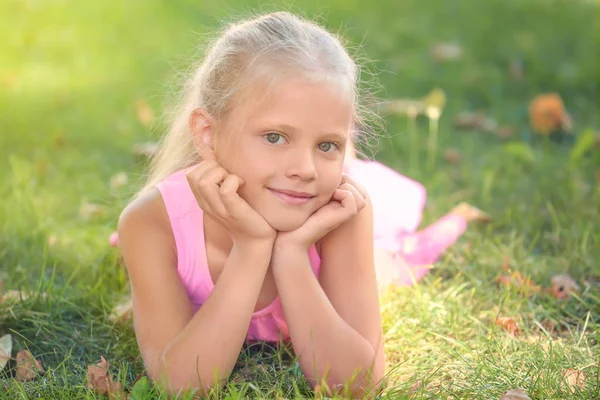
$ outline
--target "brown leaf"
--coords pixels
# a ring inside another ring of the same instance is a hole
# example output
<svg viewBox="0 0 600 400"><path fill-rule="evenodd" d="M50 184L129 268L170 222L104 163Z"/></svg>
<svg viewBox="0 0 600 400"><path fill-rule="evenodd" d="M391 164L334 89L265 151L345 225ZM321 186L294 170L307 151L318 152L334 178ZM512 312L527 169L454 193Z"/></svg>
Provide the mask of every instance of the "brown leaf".
<svg viewBox="0 0 600 400"><path fill-rule="evenodd" d="M42 365L40 361L35 359L32 355L28 350L22 350L17 353L16 360L16 372L15 379L20 382L28 381L34 379L38 374L44 372Z"/></svg>
<svg viewBox="0 0 600 400"><path fill-rule="evenodd" d="M154 155L158 149L158 143L154 142L145 142L147 143L142 143L135 145L133 149L133 153L137 156L146 157L151 158L149 157L155 156Z"/></svg>
<svg viewBox="0 0 600 400"><path fill-rule="evenodd" d="M497 124L495 120L488 118L485 114L481 112L473 113L466 112L458 114L455 118L454 125L457 129L469 129L480 130L486 132L491 133L495 132L497 128Z"/></svg>
<svg viewBox="0 0 600 400"><path fill-rule="evenodd" d="M528 295L541 292L541 286L536 284L530 279L525 276L518 271L515 271L508 275L499 276L496 280L498 283L503 284L507 286L512 286L516 288L521 292Z"/></svg>
<svg viewBox="0 0 600 400"><path fill-rule="evenodd" d="M454 148L449 148L444 151L444 158L448 163L457 165L461 163L461 158L460 154L458 150Z"/></svg>
<svg viewBox="0 0 600 400"><path fill-rule="evenodd" d="M547 135L559 129L568 132L572 129L572 124L570 116L566 110L560 96L555 93L546 93L538 96L532 100L529 106L529 114L531 127L540 134Z"/></svg>
<svg viewBox="0 0 600 400"><path fill-rule="evenodd" d="M438 43L432 47L431 52L431 56L436 62L453 61L460 59L462 56L463 52L462 48L458 45L453 43Z"/></svg>
<svg viewBox="0 0 600 400"><path fill-rule="evenodd" d="M512 389L507 391L500 396L499 400L531 400L531 398L529 397L524 389L519 388L517 389Z"/></svg>
<svg viewBox="0 0 600 400"><path fill-rule="evenodd" d="M136 113L138 121L143 125L147 126L151 125L154 120L154 113L150 105L144 100L140 100L136 102Z"/></svg>
<svg viewBox="0 0 600 400"><path fill-rule="evenodd" d="M508 317L498 317L495 323L500 326L504 329L508 331L511 335L515 336L515 335L519 334L520 331L516 323L512 318Z"/></svg>
<svg viewBox="0 0 600 400"><path fill-rule="evenodd" d="M551 281L552 285L552 293L557 299L564 300L569 298L569 293L575 292L579 290L579 286L569 275L565 274L561 274L552 277Z"/></svg>
<svg viewBox="0 0 600 400"><path fill-rule="evenodd" d="M577 388L581 389L585 389L585 376L583 371L578 371L570 368L562 371L562 375L566 382L568 387L571 392L576 392Z"/></svg>
<svg viewBox="0 0 600 400"><path fill-rule="evenodd" d="M132 299L130 298L125 301L119 304L114 308L112 313L109 318L110 321L114 323L123 322L128 320L132 317L133 313L133 308Z"/></svg>
<svg viewBox="0 0 600 400"><path fill-rule="evenodd" d="M110 184L111 188L113 189L117 189L124 186L128 183L128 178L127 174L123 172L119 172L111 177Z"/></svg>
<svg viewBox="0 0 600 400"><path fill-rule="evenodd" d="M486 213L479 209L465 202L462 202L459 204L450 211L451 214L459 215L463 217L469 222L490 222L490 216Z"/></svg>
<svg viewBox="0 0 600 400"><path fill-rule="evenodd" d="M89 202L85 201L81 204L79 211L79 217L85 220L89 220L97 216L103 215L105 211L104 207L100 205L92 203L87 203Z"/></svg>
<svg viewBox="0 0 600 400"><path fill-rule="evenodd" d="M110 384L110 379L108 375L109 363L101 355L101 360L98 364L88 366L88 379L87 388L94 389L96 393L101 394L105 394L108 392Z"/></svg>
<svg viewBox="0 0 600 400"><path fill-rule="evenodd" d="M507 139L513 136L517 133L516 128L507 125L505 126L498 127L495 133L501 139Z"/></svg>

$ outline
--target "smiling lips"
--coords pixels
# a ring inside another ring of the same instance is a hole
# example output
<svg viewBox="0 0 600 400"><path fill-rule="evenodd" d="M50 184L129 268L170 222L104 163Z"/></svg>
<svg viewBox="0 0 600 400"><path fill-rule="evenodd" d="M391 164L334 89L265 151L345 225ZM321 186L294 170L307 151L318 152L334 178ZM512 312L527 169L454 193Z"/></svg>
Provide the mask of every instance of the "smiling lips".
<svg viewBox="0 0 600 400"><path fill-rule="evenodd" d="M315 196L309 193L303 192L299 192L291 190L287 190L277 189L268 188L270 192L271 192L281 199L286 203L290 205L302 205L308 203L311 199L315 197Z"/></svg>

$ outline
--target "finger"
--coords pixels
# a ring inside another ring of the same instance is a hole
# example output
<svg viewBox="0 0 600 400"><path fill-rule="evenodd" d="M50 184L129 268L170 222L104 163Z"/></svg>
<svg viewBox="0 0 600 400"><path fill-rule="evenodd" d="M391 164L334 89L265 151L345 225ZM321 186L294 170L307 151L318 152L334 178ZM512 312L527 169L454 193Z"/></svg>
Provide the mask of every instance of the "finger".
<svg viewBox="0 0 600 400"><path fill-rule="evenodd" d="M344 174L342 177L342 184L347 183L353 186L360 193L362 197L366 199L367 195L368 196L367 192L362 185L358 183L358 182L348 175Z"/></svg>
<svg viewBox="0 0 600 400"><path fill-rule="evenodd" d="M197 189L201 198L205 201L208 206L207 212L212 213L219 217L224 218L228 218L228 213L223 203L219 194L219 187L229 174L222 168L215 168L207 172L202 179L198 182Z"/></svg>
<svg viewBox="0 0 600 400"><path fill-rule="evenodd" d="M339 189L346 190L350 191L354 197L355 203L358 211L362 210L365 206L366 204L366 200L364 196L359 192L358 188L357 188L352 185L348 183L345 183L339 187Z"/></svg>
<svg viewBox="0 0 600 400"><path fill-rule="evenodd" d="M245 206L248 204L241 198L237 192L239 188L244 182L241 177L234 175L229 175L224 181L221 186L219 192L221 200L229 214L235 217L239 217L246 211Z"/></svg>

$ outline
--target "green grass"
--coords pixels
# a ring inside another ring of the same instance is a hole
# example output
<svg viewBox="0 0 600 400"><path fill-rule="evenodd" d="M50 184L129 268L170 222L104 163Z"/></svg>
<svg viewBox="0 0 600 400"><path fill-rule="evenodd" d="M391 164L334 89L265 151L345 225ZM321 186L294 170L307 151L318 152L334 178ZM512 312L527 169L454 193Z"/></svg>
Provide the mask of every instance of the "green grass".
<svg viewBox="0 0 600 400"><path fill-rule="evenodd" d="M361 45L382 88L379 97L421 97L436 86L445 90L449 101L440 120L439 153L434 166L427 165L427 120L417 121L417 146L408 146L411 131L404 116L389 116L376 158L423 182L429 194L424 224L433 221L460 201L468 201L489 212L494 220L486 226L472 226L419 286L385 292L382 301L390 386L385 398L497 398L509 388L524 387L533 399L599 398L600 279L597 267L600 259L599 190L596 174L600 163L597 150L572 158L573 145L586 129L599 130L597 93L600 75L594 55L598 51L597 1L394 1L377 2L337 1L299 3L291 10L318 17L333 30L342 32L356 46ZM0 108L0 275L5 287L34 293L28 300L0 303L0 335L12 333L15 351L27 348L45 364L46 374L26 384L14 381L12 368L0 373L0 398L95 398L85 387L87 366L105 356L111 363L111 372L129 390L143 369L131 325L110 323L109 311L128 291L127 276L117 251L106 242L124 203L140 181L144 165L130 151L135 143L158 137L163 126L158 122L151 130L137 121L135 103L143 98L158 114L177 74L195 52L198 40L224 18L251 10L288 9L287 3L258 9L258 2L171 2L141 0L92 2L6 0L0 6ZM292 374L281 352L263 354L259 351L240 358L240 367L220 397L310 395L306 382ZM547 143L528 128L527 103L537 94L550 91L560 93L575 122L574 137ZM547 288L553 275L568 272L581 286L580 292L566 301L559 301L545 291L529 297L494 283L507 256L513 268ZM518 132L506 142L489 133L456 131L452 123L457 112L481 109ZM460 61L437 64L429 57L430 46L443 41L460 43L464 53ZM560 373L568 367L585 372L585 386L570 394ZM86 221L79 217L79 206L85 201L104 205L104 213ZM493 323L498 316L513 317L522 331L514 338ZM440 153L448 146L460 150L462 163L447 164ZM128 174L130 185L112 190L109 178L122 170ZM524 79L515 82L507 71L512 59L524 65ZM136 398L158 394L139 385Z"/></svg>

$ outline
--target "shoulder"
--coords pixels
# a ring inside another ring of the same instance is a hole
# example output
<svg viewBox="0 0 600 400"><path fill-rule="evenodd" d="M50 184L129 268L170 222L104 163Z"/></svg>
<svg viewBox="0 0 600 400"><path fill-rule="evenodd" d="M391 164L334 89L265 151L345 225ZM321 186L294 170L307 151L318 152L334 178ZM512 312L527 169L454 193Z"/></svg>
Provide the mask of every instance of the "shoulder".
<svg viewBox="0 0 600 400"><path fill-rule="evenodd" d="M118 224L118 231L120 243L125 246L132 242L130 239L152 236L156 239L160 239L172 249L175 249L174 239L170 225L169 217L166 209L164 201L158 189L154 188L132 201L124 208L119 217Z"/></svg>

